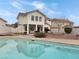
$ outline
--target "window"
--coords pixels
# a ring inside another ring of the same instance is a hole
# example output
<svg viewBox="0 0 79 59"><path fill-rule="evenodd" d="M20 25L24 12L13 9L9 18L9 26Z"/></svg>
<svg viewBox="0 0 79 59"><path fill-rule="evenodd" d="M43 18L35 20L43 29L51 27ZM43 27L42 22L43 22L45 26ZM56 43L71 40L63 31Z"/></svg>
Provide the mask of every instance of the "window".
<svg viewBox="0 0 79 59"><path fill-rule="evenodd" d="M36 16L36 21L38 21L38 16Z"/></svg>
<svg viewBox="0 0 79 59"><path fill-rule="evenodd" d="M34 20L34 16L32 14L31 19L33 22Z"/></svg>
<svg viewBox="0 0 79 59"><path fill-rule="evenodd" d="M42 21L42 17L39 17L39 21Z"/></svg>

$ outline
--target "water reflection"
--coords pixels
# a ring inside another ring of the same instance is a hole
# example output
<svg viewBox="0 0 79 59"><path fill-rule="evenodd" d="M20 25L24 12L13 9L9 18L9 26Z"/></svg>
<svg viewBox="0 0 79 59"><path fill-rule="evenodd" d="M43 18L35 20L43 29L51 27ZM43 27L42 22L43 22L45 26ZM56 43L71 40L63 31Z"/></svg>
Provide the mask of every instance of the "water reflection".
<svg viewBox="0 0 79 59"><path fill-rule="evenodd" d="M17 49L19 53L22 53L27 56L31 57L35 57L36 58L40 56L45 52L45 48L44 45L42 45L35 43L32 41L20 41L19 43L18 41Z"/></svg>
<svg viewBox="0 0 79 59"><path fill-rule="evenodd" d="M58 46L60 47L56 47L57 50L69 53L76 53L77 54L78 53L79 55L79 49L78 48L66 47L62 47Z"/></svg>
<svg viewBox="0 0 79 59"><path fill-rule="evenodd" d="M0 40L0 48L4 47L7 43L6 41L8 40Z"/></svg>

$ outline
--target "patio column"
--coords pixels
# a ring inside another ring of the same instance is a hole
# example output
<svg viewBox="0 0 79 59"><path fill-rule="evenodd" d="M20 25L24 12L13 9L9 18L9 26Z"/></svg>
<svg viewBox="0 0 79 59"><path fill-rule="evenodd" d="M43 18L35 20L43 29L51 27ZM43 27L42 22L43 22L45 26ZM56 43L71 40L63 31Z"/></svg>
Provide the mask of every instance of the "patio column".
<svg viewBox="0 0 79 59"><path fill-rule="evenodd" d="M27 24L27 34L29 34L29 24Z"/></svg>
<svg viewBox="0 0 79 59"><path fill-rule="evenodd" d="M42 26L43 29L43 33L44 31L44 24L43 27Z"/></svg>
<svg viewBox="0 0 79 59"><path fill-rule="evenodd" d="M37 30L37 24L36 26L36 32Z"/></svg>

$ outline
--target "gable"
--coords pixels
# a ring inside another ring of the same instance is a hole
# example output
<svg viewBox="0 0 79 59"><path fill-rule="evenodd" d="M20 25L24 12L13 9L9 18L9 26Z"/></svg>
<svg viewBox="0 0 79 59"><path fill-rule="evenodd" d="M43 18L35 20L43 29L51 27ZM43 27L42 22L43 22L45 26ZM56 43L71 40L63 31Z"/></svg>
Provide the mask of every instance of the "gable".
<svg viewBox="0 0 79 59"><path fill-rule="evenodd" d="M30 15L29 16L33 15L36 16L46 17L45 16L38 12L33 12L31 13L30 13L26 16Z"/></svg>
<svg viewBox="0 0 79 59"><path fill-rule="evenodd" d="M18 20L19 16L26 16L30 14L35 14L33 13L39 14L45 17L47 16L45 15L41 12L39 10L35 10L33 11L32 11L24 13L19 13L17 17Z"/></svg>
<svg viewBox="0 0 79 59"><path fill-rule="evenodd" d="M27 13L28 14L33 14L34 13L39 14L45 17L47 16L45 15L41 12L39 10L35 10Z"/></svg>

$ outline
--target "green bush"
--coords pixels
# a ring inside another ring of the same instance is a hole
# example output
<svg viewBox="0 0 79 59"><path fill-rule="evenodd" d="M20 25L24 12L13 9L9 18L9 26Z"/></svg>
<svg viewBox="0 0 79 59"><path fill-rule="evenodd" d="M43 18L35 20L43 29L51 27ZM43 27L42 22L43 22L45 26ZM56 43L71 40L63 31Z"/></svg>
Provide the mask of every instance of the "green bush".
<svg viewBox="0 0 79 59"><path fill-rule="evenodd" d="M66 26L64 29L65 33L70 34L72 31L72 27L70 26Z"/></svg>
<svg viewBox="0 0 79 59"><path fill-rule="evenodd" d="M36 37L43 38L41 37L46 37L46 34L42 32L35 32L34 35Z"/></svg>

